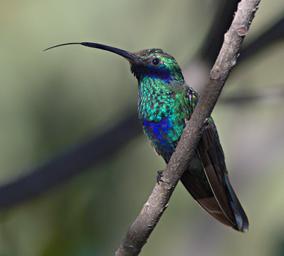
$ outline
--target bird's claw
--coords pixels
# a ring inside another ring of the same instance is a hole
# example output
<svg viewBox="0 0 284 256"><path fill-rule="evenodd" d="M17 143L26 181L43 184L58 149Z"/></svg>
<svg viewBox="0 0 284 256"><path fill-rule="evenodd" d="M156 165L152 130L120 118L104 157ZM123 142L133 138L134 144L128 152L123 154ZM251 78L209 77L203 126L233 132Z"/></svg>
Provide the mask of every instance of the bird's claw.
<svg viewBox="0 0 284 256"><path fill-rule="evenodd" d="M164 182L162 178L163 176L163 171L162 170L158 170L157 173L156 180L159 185L161 183L159 182Z"/></svg>

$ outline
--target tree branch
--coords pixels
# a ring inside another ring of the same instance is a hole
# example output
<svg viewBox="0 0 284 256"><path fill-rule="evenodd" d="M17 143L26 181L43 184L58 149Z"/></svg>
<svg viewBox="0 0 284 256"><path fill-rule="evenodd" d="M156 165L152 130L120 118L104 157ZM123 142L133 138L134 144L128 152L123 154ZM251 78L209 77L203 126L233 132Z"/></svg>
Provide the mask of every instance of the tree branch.
<svg viewBox="0 0 284 256"><path fill-rule="evenodd" d="M198 59L202 59L208 65L211 67L216 59L220 51L223 41L223 36L229 28L232 22L234 12L236 11L239 0L222 0L218 6L216 6L217 10L210 28L208 33L205 38L202 45L199 50Z"/></svg>
<svg viewBox="0 0 284 256"><path fill-rule="evenodd" d="M276 102L278 101L283 103L284 94L284 90L283 85L275 86L270 86L270 85L255 92L252 92L246 89L244 89L237 93L231 96L227 96L219 100L219 103L224 104L235 106L240 106L240 105L244 106L244 105L256 103L264 101L272 102Z"/></svg>
<svg viewBox="0 0 284 256"><path fill-rule="evenodd" d="M274 23L267 29L263 32L254 40L241 49L241 53L239 59L239 63L244 61L246 60L257 53L258 53L266 49L273 44L284 40L284 17L282 16L279 20Z"/></svg>
<svg viewBox="0 0 284 256"><path fill-rule="evenodd" d="M16 180L0 187L0 209L5 209L39 196L58 184L60 184L74 176L91 167L93 167L105 161L132 139L138 135L141 131L136 112L131 114L121 121L116 125L98 136L89 139L87 143L83 143L64 153L59 155L50 161L36 168L36 171L29 173L23 177L20 177Z"/></svg>
<svg viewBox="0 0 284 256"><path fill-rule="evenodd" d="M175 151L171 158L169 163L166 169L163 173L163 182L156 184L150 196L137 217L130 227L125 237L116 252L116 256L123 256L138 255L167 207L170 198L179 180L193 156L197 145L201 136L201 131L205 121L210 115L215 105L227 78L231 70L236 63L237 56L244 38L248 32L249 27L259 4L260 0L243 0L238 4L238 9L231 25L228 31L225 35L224 42L216 61L210 73L210 80L201 96L189 122L187 124Z"/></svg>

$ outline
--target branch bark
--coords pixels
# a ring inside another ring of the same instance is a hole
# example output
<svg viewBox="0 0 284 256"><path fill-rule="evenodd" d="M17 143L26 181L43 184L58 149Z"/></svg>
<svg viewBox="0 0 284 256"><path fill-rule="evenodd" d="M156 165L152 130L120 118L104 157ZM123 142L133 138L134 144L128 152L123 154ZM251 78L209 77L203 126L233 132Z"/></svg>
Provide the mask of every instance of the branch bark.
<svg viewBox="0 0 284 256"><path fill-rule="evenodd" d="M117 256L123 256L138 255L167 207L170 198L180 178L188 165L194 154L195 149L201 136L201 131L205 121L210 115L219 97L225 82L231 70L235 65L242 42L247 33L255 13L258 7L260 0L243 0L239 3L238 8L232 23L228 31L225 35L222 47L215 63L210 73L210 79L194 111L190 120L187 124L175 151L171 158L169 163L166 169L163 173L163 182L157 183L147 201L144 205L141 211L135 220L129 228L126 235L115 254Z"/></svg>

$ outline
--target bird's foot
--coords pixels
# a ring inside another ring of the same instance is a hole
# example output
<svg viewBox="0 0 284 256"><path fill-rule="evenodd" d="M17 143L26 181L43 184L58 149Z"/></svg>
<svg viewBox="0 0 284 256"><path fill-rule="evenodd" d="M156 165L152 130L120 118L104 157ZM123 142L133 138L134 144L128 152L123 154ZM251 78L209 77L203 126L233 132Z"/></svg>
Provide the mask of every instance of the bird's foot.
<svg viewBox="0 0 284 256"><path fill-rule="evenodd" d="M162 180L163 176L163 171L162 170L158 170L157 173L156 180L159 185L161 183L159 182L164 182L163 178Z"/></svg>

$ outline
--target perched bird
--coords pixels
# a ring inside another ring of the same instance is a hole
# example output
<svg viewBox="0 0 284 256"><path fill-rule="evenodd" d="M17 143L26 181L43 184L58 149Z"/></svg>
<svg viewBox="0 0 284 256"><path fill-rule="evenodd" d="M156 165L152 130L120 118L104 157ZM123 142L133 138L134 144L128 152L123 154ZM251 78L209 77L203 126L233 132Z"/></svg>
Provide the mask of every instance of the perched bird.
<svg viewBox="0 0 284 256"><path fill-rule="evenodd" d="M143 127L145 133L151 142L158 154L162 156L167 164L174 151L180 138L186 123L189 119L198 101L198 94L190 87L186 84L181 70L174 57L160 49L148 49L133 53L117 48L97 43L89 42L82 42L80 43L68 43L56 45L48 48L46 50L61 46L76 44L108 51L120 55L129 61L132 72L138 81L138 115ZM195 200L211 215L222 223L231 227L239 231L246 231L249 225L247 217L230 183L224 157L224 155L213 119L210 117L207 121L194 158L181 178L182 183Z"/></svg>

